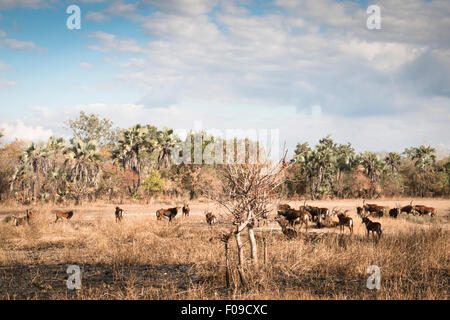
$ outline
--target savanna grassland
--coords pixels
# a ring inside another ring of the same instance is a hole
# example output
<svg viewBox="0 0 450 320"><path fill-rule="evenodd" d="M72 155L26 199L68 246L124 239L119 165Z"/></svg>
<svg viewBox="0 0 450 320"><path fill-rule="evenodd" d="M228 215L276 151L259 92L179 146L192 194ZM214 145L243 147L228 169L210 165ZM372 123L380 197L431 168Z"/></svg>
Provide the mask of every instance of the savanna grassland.
<svg viewBox="0 0 450 320"><path fill-rule="evenodd" d="M302 227L299 238L288 241L275 221L255 229L258 246L259 262L255 269L249 263L244 265L248 276L248 288L239 287L238 275L235 269L236 253L234 241L230 241L231 277L231 289L225 287L225 270L224 245L218 238L219 231L229 229L230 224L224 211L214 203L199 200L190 203L191 213L189 218L183 218L180 213L170 226L167 220L157 221L155 215L157 209L180 205L175 202L120 205L126 212L121 223L115 223L114 205L99 202L76 207L54 207L47 205L33 207L39 214L30 225L15 227L8 218L12 215L23 215L28 207L4 205L0 206L0 299L448 299L450 273L449 266L449 226L450 200L432 199L418 199L414 202L433 206L438 210L435 218L402 215L397 219L387 217L370 219L382 223L383 235L379 243L368 237L355 208L361 200L312 201L308 204L352 210L348 213L355 221L354 235L350 235L347 228L342 236L337 228L316 229L313 224L307 233ZM72 291L67 289L66 282L69 276L66 272L69 265L79 265L82 271L82 289ZM381 268L381 290L366 289L367 269L371 264ZM72 220L55 223L54 209L75 210ZM213 211L219 218L219 224L211 228L205 223L204 210ZM385 199L372 202L393 207L398 201L406 205L410 199L401 201ZM244 250L249 250L244 230ZM301 202L287 202L292 206L299 207ZM275 209L268 218L275 218ZM263 237L267 247L264 251Z"/></svg>

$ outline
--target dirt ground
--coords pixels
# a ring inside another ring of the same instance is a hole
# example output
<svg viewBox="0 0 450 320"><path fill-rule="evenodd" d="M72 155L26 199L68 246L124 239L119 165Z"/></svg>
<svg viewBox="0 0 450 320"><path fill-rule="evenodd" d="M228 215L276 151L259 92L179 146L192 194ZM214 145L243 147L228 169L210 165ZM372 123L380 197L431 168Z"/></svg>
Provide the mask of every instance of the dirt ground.
<svg viewBox="0 0 450 320"><path fill-rule="evenodd" d="M40 206L21 206L13 208L0 205L0 219L9 215L24 216L26 209L32 208L40 212L49 223L54 221L54 211L59 210L67 211L72 210L74 211L73 221L115 220L114 212L116 205L125 210L124 218L136 218L149 219L149 221L156 220L156 211L162 208L180 207L176 220L183 219L181 211L181 207L183 207L183 201L168 201L166 202L158 202L147 204L110 204L98 203L88 204L86 203L82 206L52 206L48 205ZM449 226L450 208L450 199L421 199L416 199L396 200L397 199L368 200L367 203L375 203L382 206L387 206L391 208L408 205L413 200L413 205L419 204L434 207L438 211L434 220L427 217L416 217L412 215L408 216L405 214L400 215L398 219L391 219L387 217L379 218L373 217L369 218L374 221L383 221L384 225L383 232L394 232L400 228L426 226L427 222L434 221L439 223L444 229L448 230ZM207 225L204 217L206 212L213 212L219 219L219 225L229 219L226 210L221 206L215 203L208 201L194 201L189 203L191 220L182 220L192 227ZM350 210L346 213L355 220L355 229L364 232L364 227L356 213L356 207L363 205L363 200L359 199L352 200L314 201L307 201L306 205L329 208L331 210L335 208L341 211ZM294 208L298 208L305 203L302 201L281 201L281 203L286 203ZM275 230L281 230L277 223L269 223L269 226L258 228L265 231L268 228ZM273 219L277 213L277 204L273 203L271 207L271 212L269 216L269 220ZM337 229L316 229L315 232L336 232Z"/></svg>
<svg viewBox="0 0 450 320"><path fill-rule="evenodd" d="M355 222L354 234L350 235L347 228L342 236L337 228L315 229L313 223L307 233L302 227L299 240L287 241L276 222L270 220L276 216L275 203L267 225L256 229L260 258L268 261L250 278L251 290L241 291L236 289L238 281L235 270L232 274L233 292L224 288L223 269L223 245L217 238L219 231L228 229L230 224L224 209L211 202L194 201L190 203L191 213L189 218L183 218L180 212L171 226L167 221L156 221L155 211L159 209L182 206L183 202L172 202L120 205L126 212L122 223L115 223L114 210L116 204L97 203L80 206L54 207L49 205L33 207L39 214L38 220L30 226L14 227L8 219L10 215L24 216L28 207L0 205L0 299L447 299L450 275L449 258L449 226L450 200L438 199L414 199L413 204L422 204L435 207L438 212L436 218L400 215L398 219L387 217L370 219L382 223L383 237L379 244L366 237L366 230L356 212L356 206L362 204L362 200L309 201L308 205L347 210ZM376 294L365 289L366 267L372 263L382 266L386 289ZM83 276L83 290L70 291L66 287L68 265L80 265ZM366 201L391 207L408 205L410 200L383 199ZM54 223L55 217L54 210L75 210L71 221ZM208 210L219 216L219 224L212 228L206 224L204 215ZM303 201L287 201L293 207L303 206ZM232 262L235 257L233 242L231 242ZM267 244L268 258L264 252L263 241ZM405 276L413 269L413 275Z"/></svg>

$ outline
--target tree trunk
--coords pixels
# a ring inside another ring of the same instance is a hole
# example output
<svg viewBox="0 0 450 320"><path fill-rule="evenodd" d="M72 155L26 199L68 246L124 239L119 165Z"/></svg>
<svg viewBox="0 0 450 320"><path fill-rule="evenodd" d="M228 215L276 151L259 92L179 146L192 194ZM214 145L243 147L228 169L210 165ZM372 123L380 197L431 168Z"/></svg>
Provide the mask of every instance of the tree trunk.
<svg viewBox="0 0 450 320"><path fill-rule="evenodd" d="M226 268L225 273L226 287L229 288L230 288L230 277L229 260L229 249L228 242L226 242L224 243L225 247L225 266Z"/></svg>
<svg viewBox="0 0 450 320"><path fill-rule="evenodd" d="M237 267L241 282L241 283L243 287L247 287L247 283L245 277L243 268L244 258L244 254L242 246L242 241L240 236L240 232L236 232L235 235L236 242L237 246L238 254L238 265Z"/></svg>
<svg viewBox="0 0 450 320"><path fill-rule="evenodd" d="M264 249L264 265L268 264L267 263L267 244L265 236L263 239Z"/></svg>
<svg viewBox="0 0 450 320"><path fill-rule="evenodd" d="M258 262L258 258L257 245L253 227L253 224L249 224L248 227L248 234L251 251L251 259L253 264L256 265Z"/></svg>

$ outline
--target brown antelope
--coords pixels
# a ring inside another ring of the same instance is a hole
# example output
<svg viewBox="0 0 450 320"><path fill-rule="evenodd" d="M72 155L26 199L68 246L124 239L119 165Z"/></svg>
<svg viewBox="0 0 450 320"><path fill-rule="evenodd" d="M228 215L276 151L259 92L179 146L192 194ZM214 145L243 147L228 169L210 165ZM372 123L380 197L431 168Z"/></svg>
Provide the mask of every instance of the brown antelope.
<svg viewBox="0 0 450 320"><path fill-rule="evenodd" d="M436 213L436 212L435 208L431 207L429 207L422 205L415 205L413 208L413 210L417 212L421 215L429 215L433 217Z"/></svg>
<svg viewBox="0 0 450 320"><path fill-rule="evenodd" d="M380 206L375 204L368 204L364 206L363 207L364 212L370 214L368 215L373 215L379 217L381 217L388 213L389 208L384 206Z"/></svg>
<svg viewBox="0 0 450 320"><path fill-rule="evenodd" d="M360 216L362 216L364 212L364 211L363 207L359 207L359 206L355 209L357 209L357 214Z"/></svg>
<svg viewBox="0 0 450 320"><path fill-rule="evenodd" d="M126 212L122 209L118 207L116 207L115 212L116 222L118 222L122 221L123 217L123 213L124 213Z"/></svg>
<svg viewBox="0 0 450 320"><path fill-rule="evenodd" d="M73 216L73 211L65 212L60 211L56 212L56 218L55 222L56 224L59 219L63 219L70 220Z"/></svg>
<svg viewBox="0 0 450 320"><path fill-rule="evenodd" d="M279 216L274 219L277 221L281 228L283 233L288 239L292 239L297 237L297 231L291 227L289 225L287 220L282 218Z"/></svg>
<svg viewBox="0 0 450 320"><path fill-rule="evenodd" d="M278 215L280 216L284 216L289 223L292 227L296 224L300 224L300 229L303 224L305 224L306 231L308 231L308 223L310 220L311 215L308 212L300 210L290 209L286 211L278 211Z"/></svg>
<svg viewBox="0 0 450 320"><path fill-rule="evenodd" d="M376 211L378 210L376 208L379 206L375 204L365 204L365 198L363 201L363 207L362 207L364 212L369 214Z"/></svg>
<svg viewBox="0 0 450 320"><path fill-rule="evenodd" d="M327 216L328 216L329 211L327 208L323 208L308 206L304 206L299 209L302 210L307 211L311 216L312 217L312 221L316 222L319 218L323 218Z"/></svg>
<svg viewBox="0 0 450 320"><path fill-rule="evenodd" d="M288 212L279 214L279 215L284 216L291 226L294 227L294 225L299 224L301 229L304 224L305 226L306 232L308 232L309 222L311 219L311 215L309 212L301 210L290 209Z"/></svg>
<svg viewBox="0 0 450 320"><path fill-rule="evenodd" d="M291 209L290 205L286 204L280 204L278 207L278 211L282 211L284 212Z"/></svg>
<svg viewBox="0 0 450 320"><path fill-rule="evenodd" d="M178 213L179 207L174 207L176 208L162 209L158 210L156 213L157 220L161 220L164 218L169 219L169 222L173 222L172 221Z"/></svg>
<svg viewBox="0 0 450 320"><path fill-rule="evenodd" d="M35 219L37 214L31 210L26 210L26 219L28 224L29 224Z"/></svg>
<svg viewBox="0 0 450 320"><path fill-rule="evenodd" d="M372 235L375 236L375 232L378 236L378 239L380 239L382 234L381 225L381 224L377 222L373 222L369 219L366 217L362 217L362 224L363 222L366 226L367 231L367 235L369 238L369 235L372 231Z"/></svg>
<svg viewBox="0 0 450 320"><path fill-rule="evenodd" d="M13 225L16 226L20 226L24 225L28 223L27 221L27 217L20 217L12 216L13 221Z"/></svg>
<svg viewBox="0 0 450 320"><path fill-rule="evenodd" d="M185 204L182 209L182 213L183 217L189 217L190 211L189 204Z"/></svg>
<svg viewBox="0 0 450 320"><path fill-rule="evenodd" d="M383 216L387 215L390 209L388 206L377 206L377 210L376 213L377 213L379 217L383 217Z"/></svg>
<svg viewBox="0 0 450 320"><path fill-rule="evenodd" d="M414 205L412 211L413 214L415 215L420 214L418 215L422 215L422 213L425 207L425 205Z"/></svg>
<svg viewBox="0 0 450 320"><path fill-rule="evenodd" d="M346 225L349 229L351 234L353 233L353 227L354 225L353 220L352 218L347 216L346 214L348 211L348 210L343 213L338 213L337 216L339 220L339 225L341 233L342 232L344 232L344 228Z"/></svg>
<svg viewBox="0 0 450 320"><path fill-rule="evenodd" d="M207 212L209 213L205 213L207 214L205 215L207 224L211 226L215 225L217 223L217 219L215 215L214 216L211 212Z"/></svg>
<svg viewBox="0 0 450 320"><path fill-rule="evenodd" d="M400 211L400 213L404 213L402 212L409 214L413 213L414 207L413 209L412 203L413 201L411 200L410 204L401 208Z"/></svg>
<svg viewBox="0 0 450 320"><path fill-rule="evenodd" d="M400 213L400 209L398 205L399 204L396 204L396 208L393 208L389 210L389 216L393 218L397 218Z"/></svg>
<svg viewBox="0 0 450 320"><path fill-rule="evenodd" d="M32 210L28 209L26 211L26 216L22 217L12 216L13 224L13 225L18 226L27 224L29 225L35 219L36 215Z"/></svg>

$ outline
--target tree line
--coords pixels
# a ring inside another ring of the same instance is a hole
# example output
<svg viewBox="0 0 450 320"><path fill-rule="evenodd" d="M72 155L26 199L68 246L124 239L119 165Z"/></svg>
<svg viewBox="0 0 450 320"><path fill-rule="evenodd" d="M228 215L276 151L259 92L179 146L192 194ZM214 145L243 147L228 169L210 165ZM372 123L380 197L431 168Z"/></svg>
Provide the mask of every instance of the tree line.
<svg viewBox="0 0 450 320"><path fill-rule="evenodd" d="M19 140L0 144L0 200L10 199L25 204L39 201L57 203L72 201L78 205L84 201L137 199L141 200L159 196L195 198L201 196L212 180L219 179L217 164L190 164L172 165L171 152L173 148L185 142L174 134L173 129L138 124L127 129L116 128L110 120L100 118L96 115L81 112L79 116L66 122L66 127L72 131L72 137L67 141L60 137L50 137L48 141L28 144ZM436 159L436 149L428 146L420 146L405 149L403 153L391 152L384 154L369 152L356 153L351 144L338 144L328 135L311 148L307 143L298 143L279 192L288 198L302 197L311 199L398 196L447 197L450 193L450 157ZM203 151L211 143L224 142L219 138L203 132L190 132L185 139L200 139ZM252 141L245 140L246 149ZM190 154L194 158L194 149Z"/></svg>

